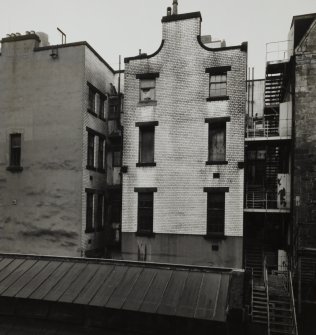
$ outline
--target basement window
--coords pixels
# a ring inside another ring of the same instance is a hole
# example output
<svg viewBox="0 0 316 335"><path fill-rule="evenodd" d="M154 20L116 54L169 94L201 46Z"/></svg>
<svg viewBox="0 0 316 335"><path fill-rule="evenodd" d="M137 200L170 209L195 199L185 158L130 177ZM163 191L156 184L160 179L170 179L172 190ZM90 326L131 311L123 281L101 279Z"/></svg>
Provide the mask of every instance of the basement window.
<svg viewBox="0 0 316 335"><path fill-rule="evenodd" d="M225 193L229 192L229 188L225 187L205 187L203 192L207 192L207 215L206 234L206 238L210 237L211 238L225 238L224 233L225 235Z"/></svg>
<svg viewBox="0 0 316 335"><path fill-rule="evenodd" d="M142 193L138 193L138 225L137 232L141 234L152 234L153 232L153 205L154 193L152 192L146 192Z"/></svg>
<svg viewBox="0 0 316 335"><path fill-rule="evenodd" d="M207 235L224 235L225 201L225 192L212 193L214 192L208 192L207 195Z"/></svg>

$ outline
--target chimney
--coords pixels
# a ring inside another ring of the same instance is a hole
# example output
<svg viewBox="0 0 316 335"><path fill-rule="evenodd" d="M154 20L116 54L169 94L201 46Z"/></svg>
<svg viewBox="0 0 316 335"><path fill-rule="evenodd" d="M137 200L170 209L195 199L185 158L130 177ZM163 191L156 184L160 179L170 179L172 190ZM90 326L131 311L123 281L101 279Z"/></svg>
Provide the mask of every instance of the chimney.
<svg viewBox="0 0 316 335"><path fill-rule="evenodd" d="M167 7L167 16L171 16L171 7Z"/></svg>
<svg viewBox="0 0 316 335"><path fill-rule="evenodd" d="M173 15L177 15L178 13L178 0L173 0Z"/></svg>

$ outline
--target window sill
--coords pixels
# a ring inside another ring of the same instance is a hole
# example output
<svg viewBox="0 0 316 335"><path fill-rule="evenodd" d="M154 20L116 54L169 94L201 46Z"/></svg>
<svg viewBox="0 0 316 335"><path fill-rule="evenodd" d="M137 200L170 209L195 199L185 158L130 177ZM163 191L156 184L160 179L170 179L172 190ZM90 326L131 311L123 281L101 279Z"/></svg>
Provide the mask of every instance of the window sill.
<svg viewBox="0 0 316 335"><path fill-rule="evenodd" d="M11 172L21 172L23 171L23 167L19 166L8 166L6 169Z"/></svg>
<svg viewBox="0 0 316 335"><path fill-rule="evenodd" d="M205 100L208 101L220 101L229 100L229 96L212 96L214 97L209 97Z"/></svg>
<svg viewBox="0 0 316 335"><path fill-rule="evenodd" d="M228 163L228 161L206 161L206 165L227 165Z"/></svg>
<svg viewBox="0 0 316 335"><path fill-rule="evenodd" d="M213 233L206 233L208 234L204 235L204 239L209 240L225 240L227 237L223 234L225 233L217 233L219 234Z"/></svg>
<svg viewBox="0 0 316 335"><path fill-rule="evenodd" d="M87 111L87 112L96 117L98 117L97 113L93 112L92 110L88 108Z"/></svg>
<svg viewBox="0 0 316 335"><path fill-rule="evenodd" d="M138 106L157 106L157 101L155 100L150 100L146 101L139 101Z"/></svg>
<svg viewBox="0 0 316 335"><path fill-rule="evenodd" d="M98 170L94 167L88 166L87 164L86 168L87 170L96 171Z"/></svg>
<svg viewBox="0 0 316 335"><path fill-rule="evenodd" d="M135 233L136 236L149 237L155 237L155 233L154 232L144 231L139 231Z"/></svg>
<svg viewBox="0 0 316 335"><path fill-rule="evenodd" d="M155 167L156 165L156 163L154 162L143 163L139 162L140 163L136 163L136 167Z"/></svg>

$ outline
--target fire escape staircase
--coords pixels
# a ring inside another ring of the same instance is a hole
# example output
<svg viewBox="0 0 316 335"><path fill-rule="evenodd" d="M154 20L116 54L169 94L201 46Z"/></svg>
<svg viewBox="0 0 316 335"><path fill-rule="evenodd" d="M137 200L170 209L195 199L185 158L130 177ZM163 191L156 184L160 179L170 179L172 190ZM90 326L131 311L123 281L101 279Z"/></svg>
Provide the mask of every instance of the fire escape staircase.
<svg viewBox="0 0 316 335"><path fill-rule="evenodd" d="M292 281L292 276L290 271L281 271L283 272L273 271L270 275L268 272L265 257L263 264L263 277L261 281L257 280L252 277L251 285L252 289L251 296L251 310L252 322L258 324L262 324L266 326L268 335L298 335L293 288Z"/></svg>
<svg viewBox="0 0 316 335"><path fill-rule="evenodd" d="M265 87L265 106L272 106L279 105L279 103L283 101L286 92L285 87L287 68L287 63L282 62L278 63L267 64L266 70Z"/></svg>

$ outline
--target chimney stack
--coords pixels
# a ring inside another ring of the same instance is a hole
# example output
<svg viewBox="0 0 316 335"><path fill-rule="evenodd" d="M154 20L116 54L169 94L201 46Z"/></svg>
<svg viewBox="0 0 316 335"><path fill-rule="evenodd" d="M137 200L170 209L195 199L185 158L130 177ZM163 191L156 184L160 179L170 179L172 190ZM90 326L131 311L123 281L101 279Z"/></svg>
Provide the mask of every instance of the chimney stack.
<svg viewBox="0 0 316 335"><path fill-rule="evenodd" d="M173 0L173 15L177 15L178 13L178 0Z"/></svg>

